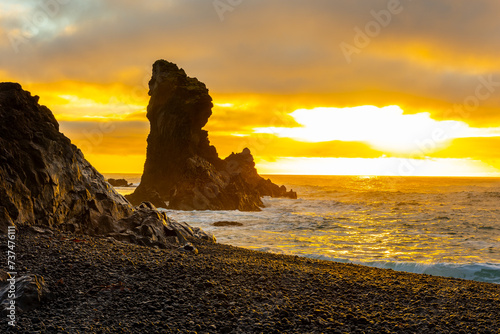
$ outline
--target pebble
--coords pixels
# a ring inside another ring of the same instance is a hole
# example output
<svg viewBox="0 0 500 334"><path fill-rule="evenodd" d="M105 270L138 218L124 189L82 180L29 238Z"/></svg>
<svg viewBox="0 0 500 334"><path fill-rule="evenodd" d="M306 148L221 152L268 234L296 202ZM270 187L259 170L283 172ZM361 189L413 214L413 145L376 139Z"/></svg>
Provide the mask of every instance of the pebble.
<svg viewBox="0 0 500 334"><path fill-rule="evenodd" d="M19 265L29 273L43 276L52 293L38 308L18 315L17 332L25 333L44 332L57 332L190 333L344 333L348 332L369 333L497 333L500 327L500 285L413 274L360 266L251 251L226 245L210 243L202 240L190 240L199 253L179 253L178 245L161 250L118 242L111 243L105 238L85 237L88 242L76 244L71 239L83 237L56 232L52 237L21 228L17 233L16 250ZM0 333L6 332L9 328L5 320L1 322ZM0 262L5 263L5 254L1 254ZM5 237L0 236L0 243L5 243Z"/></svg>

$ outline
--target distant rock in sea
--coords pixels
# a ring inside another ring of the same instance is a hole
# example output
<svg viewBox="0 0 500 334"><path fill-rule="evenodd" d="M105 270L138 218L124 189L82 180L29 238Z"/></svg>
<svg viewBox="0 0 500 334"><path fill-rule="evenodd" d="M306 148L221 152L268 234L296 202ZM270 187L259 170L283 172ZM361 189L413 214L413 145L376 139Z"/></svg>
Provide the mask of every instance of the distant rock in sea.
<svg viewBox="0 0 500 334"><path fill-rule="evenodd" d="M177 238L179 233L185 236L196 236L213 240L212 236L173 221L149 203L144 203L135 208L122 196L116 192L104 178L84 157L81 151L66 137L59 130L59 125L49 108L38 104L39 96L33 96L16 83L0 83L0 228L4 233L9 225L18 225L41 226L85 234L110 236L117 239L145 245L164 247L170 237Z"/></svg>
<svg viewBox="0 0 500 334"><path fill-rule="evenodd" d="M296 193L265 179L258 175L253 158L248 148L237 154L232 154L224 160L220 159L215 147L210 144L207 131L203 129L212 113L212 99L205 85L197 79L188 77L185 72L174 64L163 60L154 62L152 78L149 83L149 93L151 97L147 110L147 117L150 122L150 133L148 137L147 156L141 182L134 193L126 196L134 205L144 201L151 201L155 206L183 210L226 210L259 211L263 204L260 197L265 196L297 198Z"/></svg>
<svg viewBox="0 0 500 334"><path fill-rule="evenodd" d="M239 222L231 221L217 221L212 224L212 226L220 227L233 226L243 226L243 224Z"/></svg>
<svg viewBox="0 0 500 334"><path fill-rule="evenodd" d="M132 183L130 183L125 179L118 179L110 178L106 181L114 187L127 187L132 186Z"/></svg>

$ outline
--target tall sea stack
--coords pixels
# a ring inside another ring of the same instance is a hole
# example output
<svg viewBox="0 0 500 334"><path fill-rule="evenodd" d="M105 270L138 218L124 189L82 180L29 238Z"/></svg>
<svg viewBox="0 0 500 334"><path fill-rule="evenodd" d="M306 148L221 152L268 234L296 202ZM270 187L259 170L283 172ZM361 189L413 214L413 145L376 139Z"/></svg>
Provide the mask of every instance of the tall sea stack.
<svg viewBox="0 0 500 334"><path fill-rule="evenodd" d="M252 155L247 148L237 154L232 154L224 160L220 159L215 147L210 144L207 131L203 129L212 113L212 99L205 85L195 78L188 77L185 72L174 64L163 60L154 62L152 78L149 83L150 101L147 110L147 117L150 122L150 133L148 137L147 156L141 182L135 192L127 197L134 205L148 200L157 206L183 210L227 210L258 211L263 205L260 197L267 196L296 198L296 193L262 178L257 173Z"/></svg>

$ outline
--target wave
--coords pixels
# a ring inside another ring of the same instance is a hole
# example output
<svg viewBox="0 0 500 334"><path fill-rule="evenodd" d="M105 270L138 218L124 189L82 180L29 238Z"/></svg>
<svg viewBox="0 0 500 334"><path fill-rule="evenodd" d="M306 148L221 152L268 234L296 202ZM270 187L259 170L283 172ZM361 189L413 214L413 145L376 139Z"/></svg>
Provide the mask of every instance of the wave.
<svg viewBox="0 0 500 334"><path fill-rule="evenodd" d="M481 263L465 264L441 263L427 264L404 262L377 261L370 263L368 262L364 264L366 265L374 267L414 273L457 278L484 282L500 284L500 264Z"/></svg>
<svg viewBox="0 0 500 334"><path fill-rule="evenodd" d="M326 260L345 263L351 263L383 269L391 269L396 271L400 271L419 274L424 274L436 276L456 278L491 283L500 284L500 264L494 263L477 263L465 264L443 263L421 263L413 262L391 261L352 261L345 259L335 258L323 255L311 254L302 254L302 256L321 260Z"/></svg>

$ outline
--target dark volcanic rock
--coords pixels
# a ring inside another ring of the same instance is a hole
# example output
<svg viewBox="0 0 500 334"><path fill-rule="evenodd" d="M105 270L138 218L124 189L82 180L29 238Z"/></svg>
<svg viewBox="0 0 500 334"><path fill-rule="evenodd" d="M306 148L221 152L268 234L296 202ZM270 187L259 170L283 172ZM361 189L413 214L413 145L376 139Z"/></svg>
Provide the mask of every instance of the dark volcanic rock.
<svg viewBox="0 0 500 334"><path fill-rule="evenodd" d="M157 210L146 203L142 203L131 216L122 219L118 222L118 226L111 229L109 235L116 239L146 246L157 246L162 248L169 243L169 237L177 238L178 242L184 245L188 243L185 237L195 237L215 242L215 237L205 232L198 228L194 228L184 223L179 223L172 219L168 218L166 214Z"/></svg>
<svg viewBox="0 0 500 334"><path fill-rule="evenodd" d="M145 245L162 247L168 243L168 238L198 237L214 241L213 236L171 220L149 203L144 203L136 209L107 182L101 174L94 169L76 146L72 145L69 139L59 132L59 126L50 110L38 104L38 98L23 90L19 84L11 83L0 83L0 228L5 232L8 225L28 225L37 227L44 226L80 233L94 235L107 235L119 240Z"/></svg>
<svg viewBox="0 0 500 334"><path fill-rule="evenodd" d="M99 230L98 222L105 219L118 220L132 214L133 209L130 203L114 191L104 179L102 175L93 168L76 146L72 145L69 139L59 132L59 125L49 109L38 104L38 96L33 97L29 92L23 90L19 84L11 83L0 83L0 223L3 230L7 224L21 224L55 226L75 231L90 230Z"/></svg>
<svg viewBox="0 0 500 334"><path fill-rule="evenodd" d="M250 150L246 149L241 153L231 155L224 160L220 159L214 146L210 145L207 131L202 130L212 113L212 100L205 85L195 78L190 78L174 64L160 59L153 66L153 75L149 83L151 99L147 111L147 116L150 122L150 133L148 137L147 157L141 182L135 192L127 197L134 205L144 201L149 201L160 207L168 207L172 209L191 210L229 210L258 211L263 205L261 196L287 197L296 198L296 193L262 178L257 173Z"/></svg>
<svg viewBox="0 0 500 334"><path fill-rule="evenodd" d="M245 148L242 152L237 154L233 153L224 160L227 163L228 169L233 170L240 174L247 184L248 184L254 189L256 189L260 196L283 197L297 199L297 194L293 190L287 191L286 186L279 186L275 184L269 179L265 179L258 175L253 158L249 149Z"/></svg>
<svg viewBox="0 0 500 334"><path fill-rule="evenodd" d="M132 186L132 183L129 183L127 180L123 179L118 179L110 178L106 181L109 183L114 187L127 187Z"/></svg>

